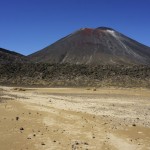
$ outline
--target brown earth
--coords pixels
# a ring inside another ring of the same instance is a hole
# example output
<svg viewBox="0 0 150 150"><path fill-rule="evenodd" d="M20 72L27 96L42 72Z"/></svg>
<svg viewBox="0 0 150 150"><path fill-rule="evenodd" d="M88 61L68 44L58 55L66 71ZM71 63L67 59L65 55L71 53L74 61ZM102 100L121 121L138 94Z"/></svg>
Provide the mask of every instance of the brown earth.
<svg viewBox="0 0 150 150"><path fill-rule="evenodd" d="M150 138L150 93L149 89L135 88L136 89L112 88L53 88L24 88L2 87L0 89L0 138L0 149L5 150L72 150L80 149L85 150L128 150L126 149L135 150L150 150L150 143L149 145Z"/></svg>

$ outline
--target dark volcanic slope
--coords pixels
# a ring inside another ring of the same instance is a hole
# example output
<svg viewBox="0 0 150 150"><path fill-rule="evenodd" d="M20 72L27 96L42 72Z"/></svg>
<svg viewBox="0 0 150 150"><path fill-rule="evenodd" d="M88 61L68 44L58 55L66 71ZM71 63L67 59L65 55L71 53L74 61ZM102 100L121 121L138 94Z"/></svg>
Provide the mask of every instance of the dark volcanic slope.
<svg viewBox="0 0 150 150"><path fill-rule="evenodd" d="M25 56L22 55L18 53L11 51L1 48L0 49L0 63L2 64L13 63L11 62L18 63L25 62L26 60Z"/></svg>
<svg viewBox="0 0 150 150"><path fill-rule="evenodd" d="M106 65L112 64L110 65L121 64L128 64L126 65L132 64L136 65L140 64L144 64L145 65L150 64L150 48L135 41L114 30L110 28L102 27L94 29L85 28L71 34L63 38L51 45L35 53L28 56L32 61L36 62L57 63L83 64L99 64L103 65L108 64Z"/></svg>

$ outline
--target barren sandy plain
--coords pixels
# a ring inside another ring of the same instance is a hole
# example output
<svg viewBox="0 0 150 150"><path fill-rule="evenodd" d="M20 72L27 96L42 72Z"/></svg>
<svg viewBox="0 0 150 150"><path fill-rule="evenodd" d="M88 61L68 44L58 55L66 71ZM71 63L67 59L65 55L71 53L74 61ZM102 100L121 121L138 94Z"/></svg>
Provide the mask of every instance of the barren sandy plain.
<svg viewBox="0 0 150 150"><path fill-rule="evenodd" d="M101 88L94 90L91 88L26 88L4 87L0 87L0 150L150 150L150 90L148 89L106 88Z"/></svg>

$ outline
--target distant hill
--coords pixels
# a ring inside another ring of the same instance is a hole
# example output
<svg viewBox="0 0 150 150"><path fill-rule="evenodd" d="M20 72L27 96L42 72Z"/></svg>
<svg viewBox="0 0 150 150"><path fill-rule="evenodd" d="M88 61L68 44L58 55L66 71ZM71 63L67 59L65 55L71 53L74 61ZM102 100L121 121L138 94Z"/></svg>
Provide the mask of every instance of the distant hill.
<svg viewBox="0 0 150 150"><path fill-rule="evenodd" d="M53 63L58 63L81 64L86 64L91 65L89 64L100 65L150 65L150 48L120 33L113 29L105 27L101 27L94 29L88 28L84 28L77 31L59 40L53 44L39 51L28 56L28 58L34 62Z"/></svg>
<svg viewBox="0 0 150 150"><path fill-rule="evenodd" d="M22 63L26 62L27 58L23 55L20 54L13 51L5 50L7 49L0 48L0 62L1 64L14 63Z"/></svg>

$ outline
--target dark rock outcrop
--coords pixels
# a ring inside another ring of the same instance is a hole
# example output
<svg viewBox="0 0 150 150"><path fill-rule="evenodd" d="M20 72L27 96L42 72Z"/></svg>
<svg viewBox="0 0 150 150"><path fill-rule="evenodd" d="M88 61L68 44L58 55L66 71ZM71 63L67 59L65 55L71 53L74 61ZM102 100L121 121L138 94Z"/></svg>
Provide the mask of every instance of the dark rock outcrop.
<svg viewBox="0 0 150 150"><path fill-rule="evenodd" d="M56 86L63 87L79 87L81 86L86 87L90 86L97 87L117 86L118 87L145 87L150 88L150 67L146 66L115 66L103 65L105 66L100 65L94 66L84 65L80 65L72 64L74 65L66 64L54 64L32 63L26 63L16 64L12 63L14 64L4 65L0 65L0 85L7 85L30 86L43 86L52 87Z"/></svg>

